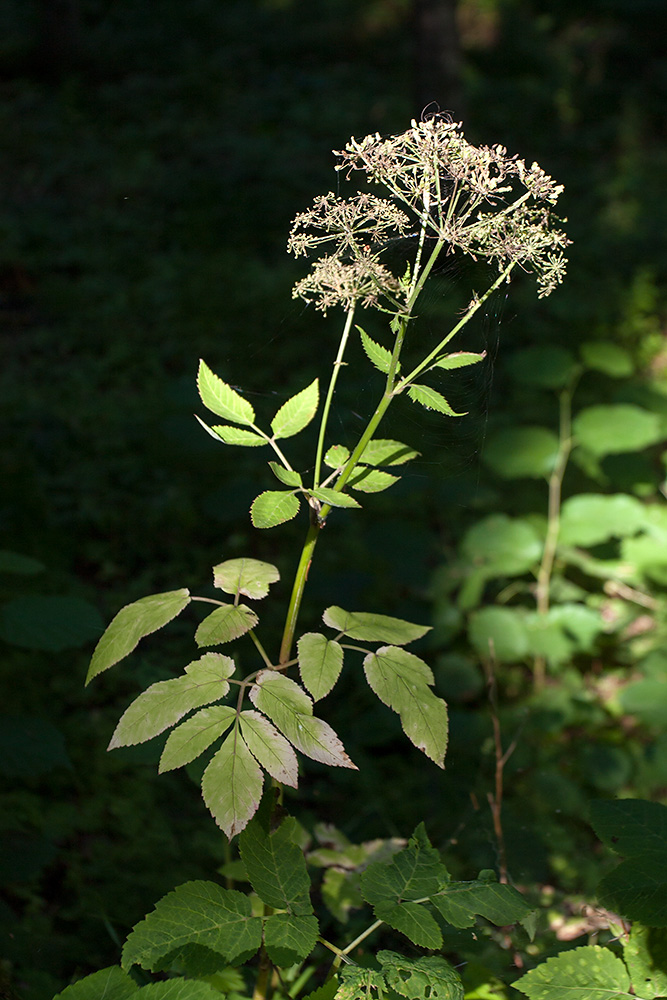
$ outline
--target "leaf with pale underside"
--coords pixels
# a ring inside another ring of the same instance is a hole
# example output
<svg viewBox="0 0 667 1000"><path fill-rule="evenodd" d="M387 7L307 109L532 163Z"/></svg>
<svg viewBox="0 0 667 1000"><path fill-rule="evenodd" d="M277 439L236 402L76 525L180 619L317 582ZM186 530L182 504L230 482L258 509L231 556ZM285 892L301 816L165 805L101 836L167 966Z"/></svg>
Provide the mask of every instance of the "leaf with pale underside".
<svg viewBox="0 0 667 1000"><path fill-rule="evenodd" d="M328 724L312 715L312 701L303 689L289 678L272 670L263 670L257 675L256 683L251 690L250 697L258 710L266 714L289 741L301 752L310 758L329 765L356 769L336 734Z"/></svg>
<svg viewBox="0 0 667 1000"><path fill-rule="evenodd" d="M629 975L623 962L608 949L597 946L585 946L562 952L542 963L514 982L513 986L533 1000L627 1000L631 999Z"/></svg>
<svg viewBox="0 0 667 1000"><path fill-rule="evenodd" d="M323 487L319 487L308 491L313 496L321 502L333 507L348 508L358 508L361 506L355 498L331 488Z"/></svg>
<svg viewBox="0 0 667 1000"><path fill-rule="evenodd" d="M306 633L299 639L297 644L300 675L305 687L316 701L322 698L332 690L340 675L343 664L343 649L336 641L328 639L320 633Z"/></svg>
<svg viewBox="0 0 667 1000"><path fill-rule="evenodd" d="M203 403L212 412L233 423L251 426L255 421L255 414L252 405L211 370L204 361L200 359L197 381L198 390Z"/></svg>
<svg viewBox="0 0 667 1000"><path fill-rule="evenodd" d="M280 580L279 570L272 564L258 560L244 557L225 561L213 567L214 581L214 586L232 595L242 594L252 599L260 600L268 595L270 585Z"/></svg>
<svg viewBox="0 0 667 1000"><path fill-rule="evenodd" d="M216 609L201 622L195 633L195 640L200 647L221 644L231 641L245 634L256 626L259 619L253 610L244 605L238 605L224 605Z"/></svg>
<svg viewBox="0 0 667 1000"><path fill-rule="evenodd" d="M247 746L236 725L207 767L202 778L202 789L204 801L216 822L230 839L243 830L258 808L263 789L263 772Z"/></svg>
<svg viewBox="0 0 667 1000"><path fill-rule="evenodd" d="M298 764L296 755L292 746L275 728L265 716L252 710L246 710L240 716L241 732L248 748L261 766L276 780L291 787L296 788L298 784Z"/></svg>
<svg viewBox="0 0 667 1000"><path fill-rule="evenodd" d="M300 505L299 500L292 492L280 491L265 491L256 498L251 507L251 519L255 528L265 529L276 526L294 518L298 512Z"/></svg>
<svg viewBox="0 0 667 1000"><path fill-rule="evenodd" d="M480 353L466 352L463 351L450 354L442 358L435 362L435 366L447 370L451 370L469 366L482 361L486 356L486 351Z"/></svg>
<svg viewBox="0 0 667 1000"><path fill-rule="evenodd" d="M107 628L95 648L86 679L86 683L122 659L134 650L142 638L164 626L181 612L191 600L189 591L185 588L179 590L147 596L121 609Z"/></svg>
<svg viewBox="0 0 667 1000"><path fill-rule="evenodd" d="M325 624L353 639L364 641L375 641L392 643L394 645L405 645L425 635L432 627L419 625L385 615L361 612L349 612L337 606L329 606L322 615Z"/></svg>
<svg viewBox="0 0 667 1000"><path fill-rule="evenodd" d="M188 764L202 753L229 728L236 716L236 710L230 706L220 705L203 709L174 729L167 740L160 759L159 772L162 773Z"/></svg>
<svg viewBox="0 0 667 1000"><path fill-rule="evenodd" d="M207 653L198 660L189 664L182 676L153 684L130 705L121 718L109 744L109 749L141 743L151 739L176 722L191 710L223 698L229 690L228 678L234 674L235 664L231 658L217 653Z"/></svg>
<svg viewBox="0 0 667 1000"><path fill-rule="evenodd" d="M300 474L294 470L288 469L274 461L270 461L268 464L277 479L286 486L298 488L302 486L302 478Z"/></svg>
<svg viewBox="0 0 667 1000"><path fill-rule="evenodd" d="M271 423L274 439L280 439L287 438L295 435L305 428L316 414L319 401L319 384L317 378L311 384L284 403L277 412Z"/></svg>
<svg viewBox="0 0 667 1000"><path fill-rule="evenodd" d="M369 442L360 456L360 462L370 466L401 465L419 456L419 452L400 442L389 439L374 439Z"/></svg>
<svg viewBox="0 0 667 1000"><path fill-rule="evenodd" d="M456 417L465 416L467 413L460 413L456 412L442 395L430 387L425 385L412 385L408 390L408 395L413 401L418 403L427 409L436 411L446 415Z"/></svg>
<svg viewBox="0 0 667 1000"><path fill-rule="evenodd" d="M384 491L398 481L400 477L394 476L387 472L362 466L356 469L348 481L349 487L356 490L366 493L375 493Z"/></svg>
<svg viewBox="0 0 667 1000"><path fill-rule="evenodd" d="M445 702L434 695L429 686L433 681L433 675L428 665L418 657L396 646L384 646L364 658L364 669L369 685L383 703L399 714L403 730L413 744L440 767L444 767L448 733L448 714Z"/></svg>

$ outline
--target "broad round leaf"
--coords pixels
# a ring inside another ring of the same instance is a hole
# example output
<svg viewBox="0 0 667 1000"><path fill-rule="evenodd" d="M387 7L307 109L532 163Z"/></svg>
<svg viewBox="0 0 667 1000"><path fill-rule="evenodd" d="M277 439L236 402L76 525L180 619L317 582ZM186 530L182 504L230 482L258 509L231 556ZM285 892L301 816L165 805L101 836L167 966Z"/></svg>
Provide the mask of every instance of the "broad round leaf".
<svg viewBox="0 0 667 1000"><path fill-rule="evenodd" d="M591 341L583 343L580 348L580 354L587 368L599 371L611 377L626 377L632 374L634 370L634 366L631 355L622 347L607 340Z"/></svg>
<svg viewBox="0 0 667 1000"><path fill-rule="evenodd" d="M267 596L270 585L280 580L280 574L277 567L269 563L251 558L244 557L239 559L228 560L213 567L214 579L214 586L229 594L243 594L252 599L261 599Z"/></svg>
<svg viewBox="0 0 667 1000"><path fill-rule="evenodd" d="M514 988L519 990L533 1000L602 1000L629 1000L630 980L625 964L608 949L597 946L585 946L566 951L548 959L513 983Z"/></svg>
<svg viewBox="0 0 667 1000"><path fill-rule="evenodd" d="M606 455L638 450L661 441L663 437L659 415L630 404L591 406L579 412L573 422L573 431L577 442L598 457L602 457Z"/></svg>
<svg viewBox="0 0 667 1000"><path fill-rule="evenodd" d="M343 467L350 456L349 450L345 447L341 445L332 445L327 451L324 457L324 462L329 468L336 469Z"/></svg>
<svg viewBox="0 0 667 1000"><path fill-rule="evenodd" d="M620 538L634 535L646 521L646 512L644 506L634 497L623 494L610 495L598 494L578 494L565 501L562 508L559 535L559 542L566 545L594 546L615 537Z"/></svg>
<svg viewBox="0 0 667 1000"><path fill-rule="evenodd" d="M11 644L30 649L57 652L65 649L79 647L99 637L104 628L104 622L96 608L88 602L79 598L62 596L26 596L13 599L0 607L0 637Z"/></svg>
<svg viewBox="0 0 667 1000"><path fill-rule="evenodd" d="M461 555L470 561L475 568L482 568L488 577L520 575L528 571L540 560L542 553L542 542L533 526L525 520L511 518L504 514L494 514L476 523L465 535L461 547Z"/></svg>
<svg viewBox="0 0 667 1000"><path fill-rule="evenodd" d="M537 478L548 477L553 470L558 455L559 445L557 436L551 431L541 427L514 427L501 430L492 435L486 444L483 453L483 459L496 474L504 478Z"/></svg>
<svg viewBox="0 0 667 1000"><path fill-rule="evenodd" d="M501 662L514 662L522 660L527 654L529 647L528 636L522 615L516 609L501 607L488 607L475 612L470 617L468 632L471 643L482 657Z"/></svg>
<svg viewBox="0 0 667 1000"><path fill-rule="evenodd" d="M565 348L554 345L538 345L515 352L510 359L510 369L512 374L517 380L526 384L552 389L559 389L564 387L569 383L579 367L575 357Z"/></svg>

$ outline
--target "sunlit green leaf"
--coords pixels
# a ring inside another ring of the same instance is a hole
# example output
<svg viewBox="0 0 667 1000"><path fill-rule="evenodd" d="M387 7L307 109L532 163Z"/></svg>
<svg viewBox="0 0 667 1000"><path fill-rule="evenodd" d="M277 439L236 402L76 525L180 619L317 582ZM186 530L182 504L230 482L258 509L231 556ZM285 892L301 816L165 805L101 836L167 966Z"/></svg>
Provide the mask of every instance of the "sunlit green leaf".
<svg viewBox="0 0 667 1000"><path fill-rule="evenodd" d="M576 441L597 457L624 452L637 451L662 440L664 436L659 415L631 404L590 406L580 411L573 420L573 430Z"/></svg>
<svg viewBox="0 0 667 1000"><path fill-rule="evenodd" d="M562 952L542 963L513 983L513 987L519 990L533 1000L625 1000L630 998L630 981L625 964L608 949L597 946L586 946Z"/></svg>
<svg viewBox="0 0 667 1000"><path fill-rule="evenodd" d="M399 619L379 614L360 612L349 612L337 606L330 606L323 614L323 621L330 627L354 639L360 640L385 642L394 645L405 645L423 636L431 630L431 626L421 626Z"/></svg>
<svg viewBox="0 0 667 1000"><path fill-rule="evenodd" d="M292 492L278 491L266 491L258 496L253 503L251 509L251 518L253 525L257 528L269 528L293 519L298 512L300 504L298 499Z"/></svg>
<svg viewBox="0 0 667 1000"><path fill-rule="evenodd" d="M296 755L291 745L274 727L266 717L255 711L248 710L241 713L240 717L241 731L249 749L260 765L274 778L284 784L296 788L298 783L298 765Z"/></svg>
<svg viewBox="0 0 667 1000"><path fill-rule="evenodd" d="M358 508L361 506L357 500L351 496L330 488L324 487L319 487L308 492L321 502L333 507L348 508Z"/></svg>
<svg viewBox="0 0 667 1000"><path fill-rule="evenodd" d="M417 958L408 958L390 951L381 950L376 956L383 969L388 987L395 992L411 1000L463 1000L464 992L461 978L452 965L444 959L436 956L425 956Z"/></svg>
<svg viewBox="0 0 667 1000"><path fill-rule="evenodd" d="M288 469L274 461L269 461L269 465L277 479L285 485L291 487L302 487L302 478L300 474L294 470Z"/></svg>
<svg viewBox="0 0 667 1000"><path fill-rule="evenodd" d="M223 888L214 883L203 881L187 882L169 893L156 904L155 909L133 928L122 951L122 968L128 970L135 964L149 970L159 969L161 959L183 945L191 943L202 945L221 955L228 962L233 963L240 958L254 954L261 944L261 918L252 916L252 903L244 893Z"/></svg>
<svg viewBox="0 0 667 1000"><path fill-rule="evenodd" d="M427 664L414 654L395 646L384 646L364 658L364 669L369 685L383 703L399 714L403 730L412 743L439 766L443 768L448 736L448 714L445 702L434 695L429 686L433 683L433 675Z"/></svg>
<svg viewBox="0 0 667 1000"><path fill-rule="evenodd" d="M316 702L329 693L336 683L341 672L343 664L343 651L341 646L333 640L328 639L320 633L309 633L302 635L297 644L300 674L304 685Z"/></svg>
<svg viewBox="0 0 667 1000"><path fill-rule="evenodd" d="M302 849L297 842L297 826L294 818L288 817L273 831L267 832L257 820L249 824L239 839L239 848L247 877L256 893L266 905L275 909L288 910L293 914L306 915L314 912L310 896L311 883Z"/></svg>
<svg viewBox="0 0 667 1000"><path fill-rule="evenodd" d="M201 622L195 633L195 640L200 647L226 643L243 635L255 627L258 622L258 618L254 611L243 604L236 605L224 605L217 608Z"/></svg>
<svg viewBox="0 0 667 1000"><path fill-rule="evenodd" d="M93 678L122 659L135 649L141 638L161 628L179 614L190 601L189 591L184 588L179 590L148 596L121 609L105 631L98 643L92 657L86 680L86 685Z"/></svg>
<svg viewBox="0 0 667 1000"><path fill-rule="evenodd" d="M459 413L454 411L445 398L435 390L428 386L424 385L412 385L408 390L408 395L413 401L418 403L427 409L436 411L446 415L457 417L467 415L463 412Z"/></svg>
<svg viewBox="0 0 667 1000"><path fill-rule="evenodd" d="M370 466L401 465L419 456L419 452L400 442L389 439L374 439L369 442L360 456L360 462Z"/></svg>
<svg viewBox="0 0 667 1000"><path fill-rule="evenodd" d="M557 459L559 448L558 436L544 427L509 427L492 434L485 445L482 457L496 474L505 478L542 478L551 475Z"/></svg>
<svg viewBox="0 0 667 1000"><path fill-rule="evenodd" d="M215 414L234 423L245 425L252 425L255 421L255 413L251 404L215 374L211 370L204 361L200 360L197 383L200 396L205 406Z"/></svg>
<svg viewBox="0 0 667 1000"><path fill-rule="evenodd" d="M608 495L600 494L580 493L569 498L563 503L559 529L559 542L566 545L594 546L615 537L620 538L634 535L646 521L646 512L643 504L635 497L623 494Z"/></svg>
<svg viewBox="0 0 667 1000"><path fill-rule="evenodd" d="M375 367L380 371L385 374L389 373L392 356L391 352L381 345L371 339L358 325L357 330L359 331L363 348L368 358ZM401 369L397 365L397 371Z"/></svg>
<svg viewBox="0 0 667 1000"><path fill-rule="evenodd" d="M245 447L258 447L268 444L268 439L255 431L228 425L214 425L211 429L215 436L225 443L229 445Z"/></svg>
<svg viewBox="0 0 667 1000"><path fill-rule="evenodd" d="M277 568L273 564L246 557L236 559L228 560L213 567L214 579L214 586L231 595L242 594L252 599L261 599L267 596L270 585L280 580L280 574Z"/></svg>
<svg viewBox="0 0 667 1000"><path fill-rule="evenodd" d="M230 706L220 705L203 709L174 729L168 738L160 759L159 772L162 773L188 764L202 753L229 728L236 716L236 710Z"/></svg>
<svg viewBox="0 0 667 1000"><path fill-rule="evenodd" d="M307 426L316 414L319 401L319 384L316 378L311 384L284 403L277 412L271 423L274 439L287 438L297 434Z"/></svg>
<svg viewBox="0 0 667 1000"><path fill-rule="evenodd" d="M356 469L348 481L349 487L365 493L374 493L383 491L387 489L400 479L382 470L361 467Z"/></svg>
<svg viewBox="0 0 667 1000"><path fill-rule="evenodd" d="M230 839L244 828L257 810L261 798L263 783L263 774L236 726L207 766L202 779L202 789L204 801L216 822Z"/></svg>
<svg viewBox="0 0 667 1000"><path fill-rule="evenodd" d="M341 445L332 445L327 451L324 457L324 462L329 468L336 469L343 467L350 456L349 450L345 447Z"/></svg>
<svg viewBox="0 0 667 1000"><path fill-rule="evenodd" d="M189 664L182 676L153 684L130 705L121 718L109 744L109 749L140 743L150 739L162 732L193 709L224 698L229 689L228 679L235 672L235 664L231 658L218 653L207 653L198 660Z"/></svg>
<svg viewBox="0 0 667 1000"><path fill-rule="evenodd" d="M485 359L486 355L486 351L478 353L460 351L448 355L435 362L436 366L443 369L451 370L476 364Z"/></svg>

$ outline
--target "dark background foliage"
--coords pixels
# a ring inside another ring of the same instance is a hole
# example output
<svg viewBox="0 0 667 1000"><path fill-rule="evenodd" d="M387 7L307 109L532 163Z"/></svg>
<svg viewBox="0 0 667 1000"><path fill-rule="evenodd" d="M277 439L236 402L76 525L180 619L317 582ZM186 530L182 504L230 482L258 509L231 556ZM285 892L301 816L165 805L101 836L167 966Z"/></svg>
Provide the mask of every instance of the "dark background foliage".
<svg viewBox="0 0 667 1000"><path fill-rule="evenodd" d="M206 591L211 564L242 553L275 560L282 570L284 600L303 524L258 537L247 517L248 504L267 480L256 456L215 447L193 421L198 356L267 411L312 379L335 342L338 317L322 319L289 297L301 269L283 252L290 221L315 195L337 187L331 152L354 134L399 132L431 102L462 120L472 142L502 143L567 185L560 207L573 242L568 282L544 303L522 276L492 304L471 335L471 349L487 348L490 363L464 383L460 396L471 416L455 426L402 411L391 418L387 434L402 435L425 455L394 493L371 499L367 513L333 519L313 573L306 625L332 600L442 623L448 616L429 582L455 551L463 531L490 510L516 515L543 509L543 485L529 479L516 486L488 475L481 457L488 434L508 421L554 425L558 410L551 395L512 380L513 349L554 343L575 351L582 340L611 340L630 352L639 376L611 386L602 379L581 384L582 402L635 401L665 416L664 280L667 263L665 3L661 0L198 0L149 4L129 0L8 0L0 14L0 274L2 454L0 548L27 558L4 557L0 633L3 642L2 873L6 888L0 903L0 963L9 989L31 1000L47 1000L71 978L117 960L119 941L160 895L188 877L207 877L225 858L225 847L187 775L155 777L156 749L103 752L119 713L139 688L178 669L193 653L187 625L177 624L124 667L84 691L82 684L93 640L122 604L152 592L188 585ZM401 749L399 728L348 679L329 712L362 772L335 781L318 768L308 768L299 807L304 822L323 817L357 837L407 834L422 817L464 876L497 861L484 801L493 770L483 676L464 659L440 673L454 710L451 761L446 778ZM507 837L517 877L571 889L592 884L579 850L588 843L581 810L589 793L662 795L667 785L660 732L635 734L610 779L608 750L620 730L581 694L592 674L609 669L603 658L560 686L564 712L549 729L540 713L520 723L522 667L500 676L510 735L525 726L507 805ZM568 489L625 490L656 499L664 469L653 452L639 469L626 458L597 481L578 471ZM429 338L467 298L466 271L453 263L436 278L421 329ZM376 381L357 350L358 370L342 393L340 436L355 431L346 409L364 413ZM567 822L553 821L554 788L566 803ZM433 654L448 650L448 626L440 629ZM582 740L590 762L571 760Z"/></svg>

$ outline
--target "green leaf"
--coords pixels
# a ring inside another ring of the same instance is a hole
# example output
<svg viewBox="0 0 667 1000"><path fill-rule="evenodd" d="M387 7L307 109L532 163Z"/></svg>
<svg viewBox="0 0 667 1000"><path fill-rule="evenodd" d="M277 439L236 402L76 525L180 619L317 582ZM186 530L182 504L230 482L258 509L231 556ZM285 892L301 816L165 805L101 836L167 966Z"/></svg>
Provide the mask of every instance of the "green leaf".
<svg viewBox="0 0 667 1000"><path fill-rule="evenodd" d="M303 1000L334 1000L336 994L339 987L338 977L333 975L321 986L303 998Z"/></svg>
<svg viewBox="0 0 667 1000"><path fill-rule="evenodd" d="M403 934L416 946L433 950L440 949L443 943L442 933L435 919L422 903L410 902L398 903L382 902L376 905L374 909L376 918L382 920L391 927Z"/></svg>
<svg viewBox="0 0 667 1000"><path fill-rule="evenodd" d="M330 488L322 487L309 490L309 493L321 502L333 507L346 508L358 508L361 506L357 500L349 495Z"/></svg>
<svg viewBox="0 0 667 1000"><path fill-rule="evenodd" d="M480 362L486 358L486 351L478 353L459 351L461 352L455 352L444 357L435 362L435 366L447 370L452 370L472 365Z"/></svg>
<svg viewBox="0 0 667 1000"><path fill-rule="evenodd" d="M259 495L254 501L251 507L251 518L253 525L257 528L269 528L293 519L299 511L300 504L298 499L292 492L278 491L266 491Z"/></svg>
<svg viewBox="0 0 667 1000"><path fill-rule="evenodd" d="M124 607L115 617L107 628L95 648L86 679L86 683L122 659L134 650L142 638L162 627L177 616L191 600L188 589L183 589L149 596Z"/></svg>
<svg viewBox="0 0 667 1000"><path fill-rule="evenodd" d="M311 885L303 852L297 841L297 822L291 817L284 820L276 830L268 834L257 820L250 823L239 838L239 850L244 864L247 877L256 893L267 906L280 910L289 910L291 914L302 915L312 914L313 909L310 897Z"/></svg>
<svg viewBox="0 0 667 1000"><path fill-rule="evenodd" d="M667 931L663 928L647 927L635 922L631 929L629 939L624 945L624 959L628 968L635 995L646 1000L667 996Z"/></svg>
<svg viewBox="0 0 667 1000"><path fill-rule="evenodd" d="M263 774L236 726L207 766L202 779L202 789L204 801L216 822L230 839L236 834L243 830L258 808L263 788Z"/></svg>
<svg viewBox="0 0 667 1000"><path fill-rule="evenodd" d="M268 464L278 480L289 487L302 487L302 478L300 474L293 470L285 468L275 461L270 461Z"/></svg>
<svg viewBox="0 0 667 1000"><path fill-rule="evenodd" d="M664 436L659 415L631 404L591 406L579 412L573 421L573 431L577 442L599 458L610 454L637 451L662 440Z"/></svg>
<svg viewBox="0 0 667 1000"><path fill-rule="evenodd" d="M161 756L159 766L159 774L188 764L202 753L229 728L236 716L236 709L229 706L215 706L202 710L181 724L169 735Z"/></svg>
<svg viewBox="0 0 667 1000"><path fill-rule="evenodd" d="M431 630L431 626L421 626L399 619L384 615L360 612L349 612L337 606L330 606L323 614L323 621L330 627L356 640L377 641L390 643L394 645L405 645L423 636Z"/></svg>
<svg viewBox="0 0 667 1000"><path fill-rule="evenodd" d="M258 432L228 425L214 425L211 429L215 436L226 444L234 446L249 447L258 447L268 444L268 439Z"/></svg>
<svg viewBox="0 0 667 1000"><path fill-rule="evenodd" d="M316 378L311 384L284 403L277 412L271 423L274 439L288 438L297 434L307 426L316 414L319 401L319 384Z"/></svg>
<svg viewBox="0 0 667 1000"><path fill-rule="evenodd" d="M255 686L250 690L250 698L258 709L269 717L290 742L300 751L310 758L329 765L356 769L334 731L326 722L312 716L312 702L303 689L289 678L272 670L263 670L258 674Z"/></svg>
<svg viewBox="0 0 667 1000"><path fill-rule="evenodd" d="M199 944L219 954L230 964L252 956L261 945L261 917L253 917L251 900L243 893L223 888L214 883L203 881L193 881L180 886L165 896L156 904L155 909L133 928L122 951L122 968L128 970L135 964L152 971L160 970L161 959L186 944Z"/></svg>
<svg viewBox="0 0 667 1000"><path fill-rule="evenodd" d="M349 487L365 493L374 493L386 490L399 480L400 477L394 476L386 472L375 469L361 467L356 469L348 481Z"/></svg>
<svg viewBox="0 0 667 1000"><path fill-rule="evenodd" d="M520 662L527 654L529 649L528 635L521 609L502 607L487 607L475 612L469 618L468 635L473 646L480 656L504 663Z"/></svg>
<svg viewBox="0 0 667 1000"><path fill-rule="evenodd" d="M643 504L635 497L623 494L608 495L582 493L569 498L563 503L559 529L559 544L593 546L614 538L622 538L636 534L646 522L646 513Z"/></svg>
<svg viewBox="0 0 667 1000"><path fill-rule="evenodd" d="M255 421L255 414L252 405L209 369L203 360L200 360L197 381L198 390L203 403L212 412L233 423L251 426Z"/></svg>
<svg viewBox="0 0 667 1000"><path fill-rule="evenodd" d="M390 989L409 1000L463 1000L464 992L461 978L452 965L443 958L432 956L426 956L418 958L407 958L390 951L382 951L376 955L383 969L387 985Z"/></svg>
<svg viewBox="0 0 667 1000"><path fill-rule="evenodd" d="M392 356L391 352L371 339L358 325L357 330L359 331L363 348L368 358L375 367L384 374L388 374L390 370L391 360ZM401 370L398 365L396 371Z"/></svg>
<svg viewBox="0 0 667 1000"><path fill-rule="evenodd" d="M205 982L179 979L167 981L151 983L144 987L142 991L146 994L140 1000L219 1000L220 994L217 989Z"/></svg>
<svg viewBox="0 0 667 1000"><path fill-rule="evenodd" d="M128 1000L135 995L139 988L132 978L117 966L113 966L87 976L66 988L55 996L52 1000L101 1000Z"/></svg>
<svg viewBox="0 0 667 1000"><path fill-rule="evenodd" d="M227 680L235 671L234 661L229 657L215 653L209 653L186 666L183 676L153 684L130 705L121 718L109 744L108 749L137 744L151 739L176 722L191 710L221 699L227 694L229 687Z"/></svg>
<svg viewBox="0 0 667 1000"><path fill-rule="evenodd" d="M513 987L519 990L533 1000L623 1000L630 997L630 981L625 965L608 949L597 946L585 946L563 952L541 964L513 983Z"/></svg>
<svg viewBox="0 0 667 1000"><path fill-rule="evenodd" d="M298 782L298 765L296 755L291 745L273 726L265 716L248 709L240 714L241 730L247 746L260 765L276 780L296 789Z"/></svg>
<svg viewBox="0 0 667 1000"><path fill-rule="evenodd" d="M26 575L35 575L45 571L45 565L38 560L22 554L7 550L0 550L0 572L3 573Z"/></svg>
<svg viewBox="0 0 667 1000"><path fill-rule="evenodd" d="M627 857L648 854L662 855L665 851L667 843L667 806L659 803L636 799L624 799L622 800L596 800L591 803L591 824L598 837L609 847L622 856Z"/></svg>
<svg viewBox="0 0 667 1000"><path fill-rule="evenodd" d="M490 437L484 448L483 459L496 474L504 478L545 478L551 475L557 459L559 448L558 438L553 432L542 427L511 427L498 431Z"/></svg>
<svg viewBox="0 0 667 1000"><path fill-rule="evenodd" d="M288 913L272 914L266 921L264 929L264 943L270 959L277 967L287 968L304 961L310 956L317 942L319 931L317 919L312 915L296 915Z"/></svg>
<svg viewBox="0 0 667 1000"><path fill-rule="evenodd" d="M327 451L324 457L324 462L329 468L336 469L343 467L349 458L350 454L349 450L345 447L341 445L332 445Z"/></svg>
<svg viewBox="0 0 667 1000"><path fill-rule="evenodd" d="M395 854L391 860L372 862L361 874L361 888L363 897L370 905L375 906L381 903L394 903L417 900L435 895L450 879L447 870L440 858L440 854L429 842L421 823L410 840L407 847Z"/></svg>
<svg viewBox="0 0 667 1000"><path fill-rule="evenodd" d="M360 456L360 462L370 466L401 465L419 456L419 452L398 441L387 439L374 439L369 442Z"/></svg>
<svg viewBox="0 0 667 1000"><path fill-rule="evenodd" d="M385 995L386 988L383 974L379 971L354 965L347 964L340 967L340 975L341 983L336 993L336 1000L382 1000Z"/></svg>
<svg viewBox="0 0 667 1000"><path fill-rule="evenodd" d="M408 395L413 401L418 403L427 409L436 411L446 415L458 417L466 415L466 413L456 413L444 397L435 390L428 386L424 385L411 385L408 390Z"/></svg>
<svg viewBox="0 0 667 1000"><path fill-rule="evenodd" d="M487 578L518 576L530 571L541 560L543 544L534 527L528 521L518 518L511 518L504 514L493 514L477 522L465 533L461 546L461 555L473 564L476 570L482 570Z"/></svg>
<svg viewBox="0 0 667 1000"><path fill-rule="evenodd" d="M622 347L607 340L585 342L580 347L580 354L587 368L599 371L611 377L627 377L633 373L634 367L631 355Z"/></svg>
<svg viewBox="0 0 667 1000"><path fill-rule="evenodd" d="M306 633L299 639L297 644L300 675L304 685L315 701L322 698L332 690L340 675L343 664L343 649L335 640L330 640L319 633Z"/></svg>
<svg viewBox="0 0 667 1000"><path fill-rule="evenodd" d="M662 855L652 853L628 858L601 880L597 888L598 899L602 905L618 913L632 921L637 921L653 927L667 927L667 861L664 843Z"/></svg>
<svg viewBox="0 0 667 1000"><path fill-rule="evenodd" d="M624 714L635 716L643 725L655 727L663 730L667 729L667 675L656 677L646 677L630 683L618 692L618 702Z"/></svg>
<svg viewBox="0 0 667 1000"><path fill-rule="evenodd" d="M98 639L104 629L104 622L96 608L88 602L80 598L64 596L21 596L7 602L0 609L0 638L12 644L23 648L53 652L82 646L93 640Z"/></svg>
<svg viewBox="0 0 667 1000"><path fill-rule="evenodd" d="M243 604L237 605L224 605L217 608L200 623L195 633L195 640L200 647L221 644L231 641L245 634L258 625L258 618L254 611Z"/></svg>
<svg viewBox="0 0 667 1000"><path fill-rule="evenodd" d="M432 896L432 902L446 921L456 927L461 928L472 926L478 914L497 926L506 926L522 921L531 913L532 909L522 896L511 886L494 882L476 880L468 882L450 882L439 894Z"/></svg>
<svg viewBox="0 0 667 1000"><path fill-rule="evenodd" d="M549 389L561 389L568 385L579 369L578 362L571 352L565 348L554 345L538 345L517 351L510 357L510 369L515 378L522 383Z"/></svg>
<svg viewBox="0 0 667 1000"><path fill-rule="evenodd" d="M403 730L412 743L440 767L444 767L448 733L448 714L445 702L435 696L428 685L433 684L433 675L426 663L415 655L395 646L384 646L364 658L364 669L369 685L382 702L399 714Z"/></svg>
<svg viewBox="0 0 667 1000"><path fill-rule="evenodd" d="M225 561L213 567L214 581L214 586L231 595L242 594L252 599L260 600L267 596L270 585L280 580L280 574L277 568L273 564L250 558L244 557Z"/></svg>

